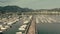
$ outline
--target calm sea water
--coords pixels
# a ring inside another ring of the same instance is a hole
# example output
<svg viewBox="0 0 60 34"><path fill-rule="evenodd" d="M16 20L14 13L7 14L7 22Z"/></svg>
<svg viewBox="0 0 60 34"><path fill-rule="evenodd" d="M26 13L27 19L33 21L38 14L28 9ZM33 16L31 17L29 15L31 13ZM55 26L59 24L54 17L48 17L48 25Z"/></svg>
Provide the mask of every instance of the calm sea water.
<svg viewBox="0 0 60 34"><path fill-rule="evenodd" d="M37 24L37 28L38 34L60 34L60 24Z"/></svg>

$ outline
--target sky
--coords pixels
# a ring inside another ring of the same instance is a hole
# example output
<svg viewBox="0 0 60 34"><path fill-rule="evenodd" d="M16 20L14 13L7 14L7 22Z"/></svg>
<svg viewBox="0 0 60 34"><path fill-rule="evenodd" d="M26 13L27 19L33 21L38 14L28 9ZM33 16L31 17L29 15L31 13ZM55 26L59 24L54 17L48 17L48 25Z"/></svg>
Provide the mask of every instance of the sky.
<svg viewBox="0 0 60 34"><path fill-rule="evenodd" d="M60 0L0 0L0 6L8 6L6 5L14 6L14 5L24 8L37 9L47 9L56 8L60 8Z"/></svg>

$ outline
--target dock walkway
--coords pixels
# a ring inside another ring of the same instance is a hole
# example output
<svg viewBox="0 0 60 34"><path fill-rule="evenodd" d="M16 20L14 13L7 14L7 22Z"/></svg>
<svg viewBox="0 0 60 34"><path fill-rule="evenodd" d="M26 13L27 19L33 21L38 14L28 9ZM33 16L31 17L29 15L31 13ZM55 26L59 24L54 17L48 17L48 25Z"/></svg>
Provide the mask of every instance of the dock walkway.
<svg viewBox="0 0 60 34"><path fill-rule="evenodd" d="M34 18L32 16L32 21L27 34L36 34L36 30L35 32L36 28L36 22Z"/></svg>

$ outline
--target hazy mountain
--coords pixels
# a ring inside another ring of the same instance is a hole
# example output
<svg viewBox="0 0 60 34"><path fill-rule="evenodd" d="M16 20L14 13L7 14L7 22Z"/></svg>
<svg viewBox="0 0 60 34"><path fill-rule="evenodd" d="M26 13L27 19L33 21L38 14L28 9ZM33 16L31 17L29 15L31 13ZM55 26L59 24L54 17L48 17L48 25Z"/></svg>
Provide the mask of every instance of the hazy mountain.
<svg viewBox="0 0 60 34"><path fill-rule="evenodd" d="M21 11L22 8L21 8L17 6L7 6L3 7L0 7L0 11L10 11L14 12L17 11Z"/></svg>
<svg viewBox="0 0 60 34"><path fill-rule="evenodd" d="M1 7L0 5L0 12L4 13L7 12L25 12L32 11L32 9L24 8L23 8L16 6L9 6Z"/></svg>
<svg viewBox="0 0 60 34"><path fill-rule="evenodd" d="M48 9L43 9L35 10L27 8L23 8L16 6L7 6L1 7L0 5L0 12L4 13L7 12L28 12L39 11L60 11L60 8Z"/></svg>

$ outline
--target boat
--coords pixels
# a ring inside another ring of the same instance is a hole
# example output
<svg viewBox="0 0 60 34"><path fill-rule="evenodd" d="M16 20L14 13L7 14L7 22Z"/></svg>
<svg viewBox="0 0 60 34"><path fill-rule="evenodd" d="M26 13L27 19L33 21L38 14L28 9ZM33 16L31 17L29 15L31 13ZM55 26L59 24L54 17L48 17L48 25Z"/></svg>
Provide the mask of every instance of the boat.
<svg viewBox="0 0 60 34"><path fill-rule="evenodd" d="M22 32L16 32L16 34L22 34Z"/></svg>
<svg viewBox="0 0 60 34"><path fill-rule="evenodd" d="M0 30L0 34L3 34L2 30L1 32Z"/></svg>
<svg viewBox="0 0 60 34"><path fill-rule="evenodd" d="M22 25L21 28L26 28L28 26L26 25Z"/></svg>

